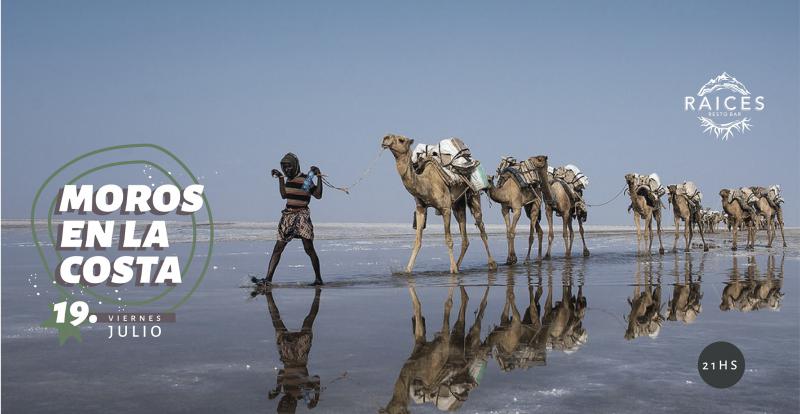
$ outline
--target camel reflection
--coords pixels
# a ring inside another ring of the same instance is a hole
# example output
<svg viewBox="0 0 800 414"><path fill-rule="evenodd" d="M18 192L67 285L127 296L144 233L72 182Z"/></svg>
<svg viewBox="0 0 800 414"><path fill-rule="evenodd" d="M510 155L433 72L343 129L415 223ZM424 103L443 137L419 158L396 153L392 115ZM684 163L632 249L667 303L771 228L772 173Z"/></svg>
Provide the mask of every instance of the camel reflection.
<svg viewBox="0 0 800 414"><path fill-rule="evenodd" d="M515 302L514 285L514 274L509 274L507 281L505 302L500 321L500 325L495 327L487 338L488 345L494 349L494 356L500 368L504 371L508 371L519 368L527 369L533 366L545 364L546 356L546 339L539 316L540 309L539 300L542 294L542 286L538 284L535 295L533 285L529 283L528 288L529 303L523 316L521 316Z"/></svg>
<svg viewBox="0 0 800 414"><path fill-rule="evenodd" d="M743 312L764 309L776 311L780 309L782 299L784 295L781 291L783 282L784 256L780 257L780 265L776 268L776 259L774 255L770 255L767 259L766 274L762 277L758 269L755 256L748 256L744 280L740 273L737 256L733 256L733 265L730 275L730 279L723 290L720 306L721 311L737 310Z"/></svg>
<svg viewBox="0 0 800 414"><path fill-rule="evenodd" d="M625 318L627 322L627 328L624 335L625 339L630 340L646 335L652 338L657 338L665 317L661 314L661 286L660 275L662 262L658 262L659 267L655 279L653 273L653 261L647 261L644 265L640 259L637 265L633 296L628 298L628 302L631 308L630 312Z"/></svg>
<svg viewBox="0 0 800 414"><path fill-rule="evenodd" d="M679 275L678 255L675 255L674 272L675 281L673 288L672 299L669 300L667 308L667 320L672 321L678 321L688 324L693 323L702 310L701 301L703 295L701 291L701 281L706 254L701 256L699 276L696 281L693 279L692 268L692 262L688 255L684 263L684 276L682 281Z"/></svg>
<svg viewBox="0 0 800 414"><path fill-rule="evenodd" d="M544 331L545 341L547 349L552 349L562 351L566 353L571 353L576 351L588 341L588 334L583 325L583 319L586 313L587 301L583 293L583 270L579 278L577 295L573 295L573 264L567 260L562 269L561 292L561 300L553 304L553 294L552 267L548 266L548 292L542 317L542 324Z"/></svg>
<svg viewBox="0 0 800 414"><path fill-rule="evenodd" d="M470 391L478 386L484 371L490 350L485 341L480 340L481 323L487 302L489 287L487 286L476 314L475 320L465 338L465 324L466 310L469 298L464 287L460 287L461 297L457 320L450 332L450 314L453 303L454 286L450 288L444 306L444 314L441 330L435 334L433 340L427 341L426 329L420 301L414 286L410 284L409 289L413 307L412 327L415 343L412 353L402 368L394 387L392 398L383 412L394 413L406 413L411 399L417 404L431 403L439 409L449 411L459 408L468 397Z"/></svg>
<svg viewBox="0 0 800 414"><path fill-rule="evenodd" d="M586 343L587 333L583 325L587 302L583 294L583 277L579 278L577 294L573 294L572 263L566 262L562 272L561 299L553 304L553 265L547 267L548 292L544 310L540 305L543 290L540 264L538 283L531 283L529 273L527 306L522 314L516 304L514 271L510 270L507 279L504 304L499 325L495 326L482 341L481 328L490 287L485 288L471 328L465 332L466 314L469 298L464 287L460 287L460 303L456 320L451 332L450 321L455 286L450 288L444 304L442 327L429 342L427 338L422 307L413 282L408 286L413 308L412 327L415 347L398 375L390 402L380 411L388 413L407 413L411 402L418 404L430 404L443 411L457 410L467 399L471 391L479 385L491 353L502 371L528 368L545 364L548 348L572 353Z"/></svg>
<svg viewBox="0 0 800 414"><path fill-rule="evenodd" d="M268 307L276 337L276 342L280 359L284 367L278 371L276 387L268 392L269 399L273 399L283 394L278 403L277 412L282 413L294 413L300 400L304 402L309 409L313 409L319 401L321 392L320 377L316 375L310 377L307 365L313 338L312 328L319 309L321 289L317 286L311 307L302 324L300 331L293 332L289 331L282 321L280 313L269 288L254 291L254 296L260 293L266 296Z"/></svg>

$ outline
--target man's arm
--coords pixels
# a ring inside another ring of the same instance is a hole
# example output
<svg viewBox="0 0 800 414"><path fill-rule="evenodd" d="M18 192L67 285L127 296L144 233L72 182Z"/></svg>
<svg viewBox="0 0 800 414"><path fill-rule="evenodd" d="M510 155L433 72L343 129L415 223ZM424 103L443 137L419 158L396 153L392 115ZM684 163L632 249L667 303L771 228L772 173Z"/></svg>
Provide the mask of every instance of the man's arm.
<svg viewBox="0 0 800 414"><path fill-rule="evenodd" d="M282 173L276 169L272 169L272 175L273 177L277 177L279 181L279 191L282 198L282 199L286 199L285 179Z"/></svg>
<svg viewBox="0 0 800 414"><path fill-rule="evenodd" d="M311 170L317 177L317 185L313 189L311 195L317 199L321 199L323 190L323 187L321 173L318 167L312 165Z"/></svg>

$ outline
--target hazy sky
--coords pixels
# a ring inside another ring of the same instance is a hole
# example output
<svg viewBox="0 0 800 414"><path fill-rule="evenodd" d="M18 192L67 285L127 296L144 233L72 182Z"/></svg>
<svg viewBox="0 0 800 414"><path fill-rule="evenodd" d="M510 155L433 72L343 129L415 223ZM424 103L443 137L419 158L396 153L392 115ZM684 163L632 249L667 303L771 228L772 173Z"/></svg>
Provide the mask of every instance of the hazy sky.
<svg viewBox="0 0 800 414"><path fill-rule="evenodd" d="M529 156L547 153L552 164L576 163L592 180L585 196L591 204L607 201L623 187L625 172L658 172L665 183L694 180L705 194L705 205L719 209L719 188L780 183L785 190L787 225L800 225L798 90L798 1L791 1L469 2L344 2L54 1L4 1L2 5L2 218L26 218L36 188L52 171L72 157L103 146L140 142L158 143L178 154L203 180L216 219L276 221L283 206L269 172L287 151L298 153L303 170L316 164L337 184L352 182L378 152L381 136L398 132L425 143L452 136L461 137L491 172L502 155ZM331 191L311 204L315 221L409 222L414 202L401 183L388 152L350 196ZM753 94L766 97L766 110L752 115L753 130L724 142L703 134L694 113L683 112L683 95L694 95L703 83L724 71L742 81ZM589 224L632 224L623 196L611 204L589 210ZM489 222L502 222L496 205L484 212Z"/></svg>

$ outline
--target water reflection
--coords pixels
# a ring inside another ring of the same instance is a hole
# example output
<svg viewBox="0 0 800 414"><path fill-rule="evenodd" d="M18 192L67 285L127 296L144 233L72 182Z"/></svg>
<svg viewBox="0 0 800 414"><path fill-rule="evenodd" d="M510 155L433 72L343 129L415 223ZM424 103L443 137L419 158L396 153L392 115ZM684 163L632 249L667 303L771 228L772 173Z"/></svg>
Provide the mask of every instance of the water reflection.
<svg viewBox="0 0 800 414"><path fill-rule="evenodd" d="M755 256L748 256L746 269L743 277L740 271L737 256L733 256L733 265L730 272L730 278L722 292L721 302L719 306L720 310L725 311L735 310L743 312L764 309L776 311L780 309L782 299L784 295L781 291L783 282L784 264L784 256L780 257L780 263L777 268L775 255L768 255L765 276L760 274Z"/></svg>
<svg viewBox="0 0 800 414"><path fill-rule="evenodd" d="M631 311L625 317L627 326L624 337L629 340L642 336L647 336L654 339L659 335L664 319L662 312L661 297L662 290L661 285L661 278L662 262L658 260L655 274L653 270L653 262L649 260L645 261L638 260L636 269L633 295L627 299Z"/></svg>
<svg viewBox="0 0 800 414"><path fill-rule="evenodd" d="M273 297L272 289L261 287L252 293L266 296L269 312L275 332L277 349L283 368L278 371L276 385L268 394L270 401L281 395L277 408L278 413L294 413L300 400L311 410L319 403L321 390L320 379L318 375L310 376L307 365L313 338L313 325L319 309L321 290L318 286L315 290L315 295L308 314L305 318L299 331L289 331L282 320L279 310Z"/></svg>
<svg viewBox="0 0 800 414"><path fill-rule="evenodd" d="M553 264L546 265L547 296L543 310L539 304L544 291L541 263L537 267L537 282L533 283L529 272L524 313L520 313L515 296L515 271L510 269L506 280L505 299L499 323L491 329L485 338L481 340L481 327L491 285L486 286L477 309L474 322L465 337L465 320L469 299L465 288L460 285L460 303L455 324L450 331L450 317L455 287L450 287L444 305L442 327L429 342L427 338L421 303L412 280L409 289L413 309L412 326L415 347L397 377L391 399L382 412L393 413L407 413L411 402L418 404L430 404L443 411L452 411L463 405L472 390L480 384L491 354L502 371L525 369L546 364L547 350L557 350L569 353L574 352L587 342L588 334L583 325L587 304L583 291L583 263L581 266L576 295L574 291L573 265L568 261L562 269L560 286L553 286ZM560 287L560 300L553 303L554 291Z"/></svg>
<svg viewBox="0 0 800 414"><path fill-rule="evenodd" d="M581 350L588 342L588 333L584 321L589 306L584 291L587 260L566 260L562 262L540 262L530 266L509 268L502 286L496 286L492 275L485 285L470 293L479 295L479 302L472 301L460 278L452 277L444 302L427 308L429 317L440 314L442 322L436 322L438 330L429 338L423 305L413 279L409 279L407 291L411 300L411 331L413 347L396 376L389 400L379 411L389 413L407 413L414 406L428 406L444 411L453 411L463 407L478 386L484 386L484 373L494 364L502 372L535 369L548 364L548 353L560 351L569 354ZM615 312L603 311L603 300L597 300L598 317L603 312L617 319L624 312L624 340L619 335L621 328L614 326L609 332L618 341L629 341L634 347L636 337L658 338L666 321L672 321L668 326L683 328L696 322L703 311L702 283L709 254L687 254L668 259L638 259L632 271L633 285L614 290L621 293L612 302L619 307ZM294 412L301 400L309 408L314 408L320 400L320 376L310 376L307 364L313 336L312 329L319 307L321 290L316 288L314 299L299 332L290 332L283 323L271 291L264 291L283 368L279 371L275 388L268 393L271 400L280 397L278 412ZM778 311L781 306L784 259L768 255L765 267L759 267L755 257L734 256L729 278L722 293L720 309L724 311L734 309L744 312L766 308ZM602 349L605 332L599 332L598 344ZM485 318L496 323L484 328Z"/></svg>
<svg viewBox="0 0 800 414"><path fill-rule="evenodd" d="M588 334L583 325L583 319L586 313L587 301L583 293L584 271L582 266L579 274L577 295L573 295L573 283L572 262L566 261L562 269L561 292L561 300L553 304L552 270L548 268L548 291L544 313L542 317L542 324L546 333L546 344L548 349L560 350L567 353L571 353L576 351L588 341ZM585 260L580 263L585 266Z"/></svg>
<svg viewBox="0 0 800 414"><path fill-rule="evenodd" d="M489 286L486 287L481 301L476 312L475 320L465 337L466 311L469 298L464 287L460 287L460 304L455 325L450 331L450 315L453 304L454 287L450 287L444 307L442 327L429 342L426 333L426 323L419 298L413 283L409 287L413 308L412 327L414 346L411 355L403 366L395 384L391 400L383 411L390 413L406 413L411 399L417 404L431 403L441 410L454 410L461 406L468 397L470 391L478 386L485 368L490 349L486 342L480 339L481 325L488 298Z"/></svg>
<svg viewBox="0 0 800 414"><path fill-rule="evenodd" d="M696 318L702 311L701 301L703 296L701 289L701 280L704 270L704 266L706 258L706 254L702 254L700 261L697 280L694 280L693 265L691 260L685 260L683 267L683 278L679 273L679 267L678 255L675 256L673 272L674 276L674 281L672 296L667 305L667 320L672 321L678 321L688 324L695 322Z"/></svg>

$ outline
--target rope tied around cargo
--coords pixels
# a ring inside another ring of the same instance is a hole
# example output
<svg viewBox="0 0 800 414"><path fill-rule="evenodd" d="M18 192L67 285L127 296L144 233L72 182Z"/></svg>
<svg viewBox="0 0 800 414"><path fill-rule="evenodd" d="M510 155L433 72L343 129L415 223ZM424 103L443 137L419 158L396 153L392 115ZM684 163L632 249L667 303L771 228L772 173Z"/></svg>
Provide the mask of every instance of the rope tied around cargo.
<svg viewBox="0 0 800 414"><path fill-rule="evenodd" d="M357 185L361 183L371 172L374 166L381 157L385 151L385 148L381 148L381 149L376 156L362 173L353 183L348 186L339 187L334 185L327 179L327 175L320 175L320 182L327 187L341 191L349 195L351 190Z"/></svg>

